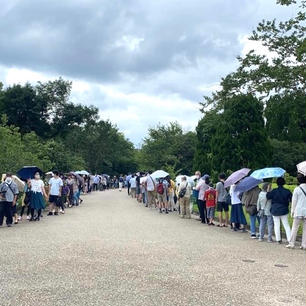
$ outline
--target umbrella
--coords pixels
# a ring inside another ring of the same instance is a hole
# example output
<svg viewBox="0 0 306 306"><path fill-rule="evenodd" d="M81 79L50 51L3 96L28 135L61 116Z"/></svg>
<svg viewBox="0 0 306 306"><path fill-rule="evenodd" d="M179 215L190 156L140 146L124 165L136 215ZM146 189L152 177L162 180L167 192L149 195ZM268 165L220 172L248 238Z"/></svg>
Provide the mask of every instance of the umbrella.
<svg viewBox="0 0 306 306"><path fill-rule="evenodd" d="M304 174L302 175L306 176L306 161L304 161L296 165L298 172L299 173Z"/></svg>
<svg viewBox="0 0 306 306"><path fill-rule="evenodd" d="M262 180L255 179L254 177L250 176L243 178L237 185L235 189L235 191L242 193L246 191L250 190L262 182Z"/></svg>
<svg viewBox="0 0 306 306"><path fill-rule="evenodd" d="M224 183L224 186L225 188L230 186L236 183L244 177L247 176L250 171L251 170L247 168L243 168L234 172L228 177Z"/></svg>
<svg viewBox="0 0 306 306"><path fill-rule="evenodd" d="M43 174L42 170L35 166L25 166L18 171L17 170L17 175L18 175L20 179L25 180L30 178L33 179L36 172L39 172L41 176Z"/></svg>
<svg viewBox="0 0 306 306"><path fill-rule="evenodd" d="M158 170L154 172L153 172L151 176L153 179L164 178L168 176L170 174L162 170Z"/></svg>
<svg viewBox="0 0 306 306"><path fill-rule="evenodd" d="M83 184L84 182L84 180L78 173L74 172L70 172L70 175L71 173L74 177L75 176L79 183Z"/></svg>
<svg viewBox="0 0 306 306"><path fill-rule="evenodd" d="M279 177L283 176L286 171L284 169L277 167L273 167L269 168L265 168L257 170L256 170L250 175L253 177L257 179L261 179L270 178Z"/></svg>
<svg viewBox="0 0 306 306"><path fill-rule="evenodd" d="M85 171L87 170L82 170L80 171L79 171L74 172L80 175L89 175L89 172Z"/></svg>
<svg viewBox="0 0 306 306"><path fill-rule="evenodd" d="M140 184L142 184L146 182L147 178L148 177L141 177L140 180Z"/></svg>

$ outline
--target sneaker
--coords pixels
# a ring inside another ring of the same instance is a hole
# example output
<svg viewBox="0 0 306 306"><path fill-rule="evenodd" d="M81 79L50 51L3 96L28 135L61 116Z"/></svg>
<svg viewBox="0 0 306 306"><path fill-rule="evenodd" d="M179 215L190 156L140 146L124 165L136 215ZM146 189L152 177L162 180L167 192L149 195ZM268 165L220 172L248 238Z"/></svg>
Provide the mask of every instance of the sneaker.
<svg viewBox="0 0 306 306"><path fill-rule="evenodd" d="M60 211L61 214L65 214L65 211L63 210Z"/></svg>
<svg viewBox="0 0 306 306"><path fill-rule="evenodd" d="M53 215L53 212L50 212L46 215L50 216Z"/></svg>
<svg viewBox="0 0 306 306"><path fill-rule="evenodd" d="M30 220L31 217L29 215L25 218L28 220Z"/></svg>
<svg viewBox="0 0 306 306"><path fill-rule="evenodd" d="M18 218L18 221L22 221L22 217L20 215Z"/></svg>
<svg viewBox="0 0 306 306"><path fill-rule="evenodd" d="M276 242L279 244L282 244L282 241L281 240Z"/></svg>
<svg viewBox="0 0 306 306"><path fill-rule="evenodd" d="M256 234L253 234L249 237L252 239L256 239L256 237L257 239Z"/></svg>
<svg viewBox="0 0 306 306"><path fill-rule="evenodd" d="M12 227L12 224L7 224L7 227Z"/></svg>
<svg viewBox="0 0 306 306"><path fill-rule="evenodd" d="M289 245L286 245L286 248L290 249L294 249L294 245L293 247L291 244L287 244Z"/></svg>
<svg viewBox="0 0 306 306"><path fill-rule="evenodd" d="M54 215L58 215L58 212L54 212Z"/></svg>

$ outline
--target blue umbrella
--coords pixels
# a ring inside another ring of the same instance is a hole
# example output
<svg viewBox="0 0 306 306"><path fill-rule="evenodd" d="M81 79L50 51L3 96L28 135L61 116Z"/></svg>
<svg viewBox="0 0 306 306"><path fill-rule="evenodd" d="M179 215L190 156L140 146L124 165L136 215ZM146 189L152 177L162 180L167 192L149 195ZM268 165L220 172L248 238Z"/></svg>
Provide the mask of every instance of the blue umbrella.
<svg viewBox="0 0 306 306"><path fill-rule="evenodd" d="M235 189L235 191L242 193L247 191L250 190L255 187L263 181L261 180L255 179L254 177L250 176L243 178L237 185Z"/></svg>
<svg viewBox="0 0 306 306"><path fill-rule="evenodd" d="M280 177L284 175L286 171L283 169L279 167L272 167L268 168L265 168L257 170L256 170L250 175L253 177L257 179L261 179L270 178Z"/></svg>
<svg viewBox="0 0 306 306"><path fill-rule="evenodd" d="M20 179L25 180L30 179L28 178L33 179L36 172L39 172L41 176L43 174L42 170L35 166L26 166L22 168L17 172L17 175Z"/></svg>

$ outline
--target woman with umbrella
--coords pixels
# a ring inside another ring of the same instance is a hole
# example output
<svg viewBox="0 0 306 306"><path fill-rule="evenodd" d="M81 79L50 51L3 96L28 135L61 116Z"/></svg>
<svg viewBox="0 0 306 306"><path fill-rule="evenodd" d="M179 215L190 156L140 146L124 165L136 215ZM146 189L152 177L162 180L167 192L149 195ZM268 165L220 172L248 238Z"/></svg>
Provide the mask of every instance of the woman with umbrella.
<svg viewBox="0 0 306 306"><path fill-rule="evenodd" d="M30 199L31 217L29 221L38 221L40 220L41 212L45 207L45 202L43 198L43 195L47 200L47 194L45 190L44 182L41 180L39 171L38 173L37 171L34 176L34 179L31 179L30 186L31 194ZM34 218L34 214L35 210L37 211L37 215L35 219Z"/></svg>

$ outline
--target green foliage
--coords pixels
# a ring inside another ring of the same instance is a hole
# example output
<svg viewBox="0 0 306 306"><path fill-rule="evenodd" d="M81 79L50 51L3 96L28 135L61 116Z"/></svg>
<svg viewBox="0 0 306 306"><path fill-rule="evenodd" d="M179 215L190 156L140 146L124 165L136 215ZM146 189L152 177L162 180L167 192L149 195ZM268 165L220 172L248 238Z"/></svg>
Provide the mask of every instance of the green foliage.
<svg viewBox="0 0 306 306"><path fill-rule="evenodd" d="M189 174L192 168L192 162L195 149L195 133L191 132L184 133L181 126L177 122L172 122L167 125L160 125L155 128L149 129L149 135L145 138L141 149L138 155L138 159L140 162L141 169L146 170L152 170L163 169L170 173L174 177L180 173Z"/></svg>

